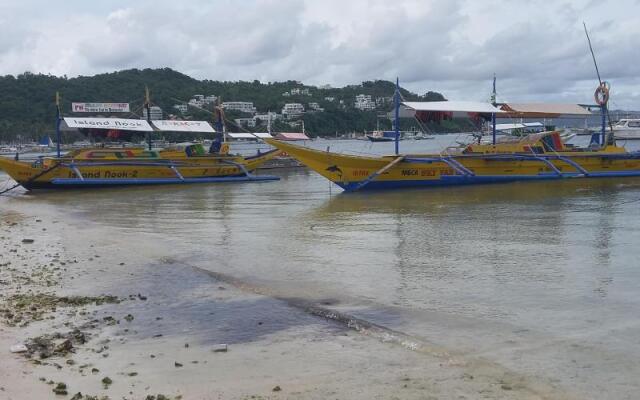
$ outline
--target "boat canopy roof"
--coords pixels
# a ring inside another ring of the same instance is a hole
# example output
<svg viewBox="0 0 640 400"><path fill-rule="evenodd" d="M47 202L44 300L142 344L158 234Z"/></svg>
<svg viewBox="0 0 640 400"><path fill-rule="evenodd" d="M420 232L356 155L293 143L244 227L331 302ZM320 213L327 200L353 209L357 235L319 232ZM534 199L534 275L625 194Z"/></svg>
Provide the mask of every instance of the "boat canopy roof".
<svg viewBox="0 0 640 400"><path fill-rule="evenodd" d="M137 119L107 118L83 117L65 117L64 121L69 128L78 128L116 130L139 131L145 132L154 131L191 132L216 133L213 128L207 121L200 121L162 120L152 120L150 125L147 120Z"/></svg>
<svg viewBox="0 0 640 400"><path fill-rule="evenodd" d="M460 112L475 113L492 114L494 113L498 114L503 113L503 111L489 103L483 102L459 101L437 101L433 102L404 102L401 104L410 109L416 111L443 112Z"/></svg>
<svg viewBox="0 0 640 400"><path fill-rule="evenodd" d="M510 130L514 129L535 128L541 128L545 126L540 122L532 122L530 123L514 123L496 124L496 129L499 130Z"/></svg>
<svg viewBox="0 0 640 400"><path fill-rule="evenodd" d="M257 132L253 133L227 133L228 136L235 139L246 139L265 138L272 138L272 135L268 133L264 132Z"/></svg>
<svg viewBox="0 0 640 400"><path fill-rule="evenodd" d="M505 112L497 116L505 118L519 117L524 118L554 118L562 116L588 116L593 114L589 110L577 104L545 103L506 103L499 106Z"/></svg>
<svg viewBox="0 0 640 400"><path fill-rule="evenodd" d="M306 134L297 132L283 132L276 135L276 139L283 140L308 140L310 139Z"/></svg>

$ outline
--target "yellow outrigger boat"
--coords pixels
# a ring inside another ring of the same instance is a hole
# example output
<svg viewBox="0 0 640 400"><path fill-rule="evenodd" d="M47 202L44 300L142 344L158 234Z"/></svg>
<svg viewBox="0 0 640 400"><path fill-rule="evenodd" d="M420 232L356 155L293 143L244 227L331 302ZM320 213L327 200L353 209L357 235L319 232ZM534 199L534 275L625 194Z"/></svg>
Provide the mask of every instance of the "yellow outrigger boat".
<svg viewBox="0 0 640 400"><path fill-rule="evenodd" d="M624 148L610 145L599 148L580 149L568 146L561 141L559 131L534 134L505 143L491 144L471 144L459 149L438 154L412 154L375 157L356 156L316 150L267 138L266 142L284 151L311 169L348 191L371 189L388 189L427 186L439 186L551 179L640 176L640 152L627 152Z"/></svg>
<svg viewBox="0 0 640 400"><path fill-rule="evenodd" d="M590 147L580 148L564 143L558 131L549 131L497 142L495 134L495 122L496 114L505 112L487 103L466 103L459 111L472 112L477 115L484 114L492 117L494 130L492 144L476 143L449 149L437 154L399 154L396 140L396 155L377 157L366 157L334 153L312 149L271 139L265 141L285 152L297 160L347 191L457 185L520 181L527 180L552 180L556 179L640 176L640 152L629 152L617 146L611 135L605 136L605 114L608 97L608 86L601 84L599 90L606 93L606 98L596 96L596 100L603 111L603 125L601 134L594 134ZM423 103L424 107L441 112L452 103L438 102L443 104ZM395 133L398 140L399 90L397 86L396 90Z"/></svg>
<svg viewBox="0 0 640 400"><path fill-rule="evenodd" d="M60 151L60 127L61 119L59 95L56 95L57 115L57 157L41 157L34 161L21 161L0 157L0 169L4 170L11 178L26 189L98 187L120 185L180 184L224 182L237 182L279 180L277 176L252 174L259 166L278 155L280 151L276 149L249 157L228 154L229 146L225 141L222 108L217 108L217 133L206 121L150 121L149 103L147 90L147 120L100 118L64 118L65 123L73 127L120 131L125 130L147 132L149 144L148 149L140 148L106 148L100 147L75 150L63 156ZM153 150L151 144L151 133L155 129L159 130L201 132L215 132L218 136L207 153L201 144L193 144L180 149Z"/></svg>
<svg viewBox="0 0 640 400"><path fill-rule="evenodd" d="M251 174L255 169L281 152L274 150L251 157L245 157L227 154L205 154L201 145L190 145L184 151L174 150L162 150L98 148L75 150L62 157L45 157L32 162L18 161L0 156L0 168L26 189L50 188L95 187L123 185L175 184L278 180L276 176Z"/></svg>

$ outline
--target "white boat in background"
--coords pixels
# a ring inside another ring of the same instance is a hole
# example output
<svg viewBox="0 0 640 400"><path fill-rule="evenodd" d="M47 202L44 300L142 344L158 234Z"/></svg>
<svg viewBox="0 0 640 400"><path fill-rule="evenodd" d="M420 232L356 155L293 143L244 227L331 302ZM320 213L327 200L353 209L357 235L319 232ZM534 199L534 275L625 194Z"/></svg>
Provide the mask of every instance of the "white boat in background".
<svg viewBox="0 0 640 400"><path fill-rule="evenodd" d="M424 140L435 139L435 137L436 136L427 134L421 133L417 133L413 135L406 137L407 139L418 140Z"/></svg>
<svg viewBox="0 0 640 400"><path fill-rule="evenodd" d="M12 155L16 154L19 150L15 147L9 146L0 146L0 154L5 155Z"/></svg>
<svg viewBox="0 0 640 400"><path fill-rule="evenodd" d="M540 122L524 122L522 123L510 123L496 124L496 128L497 134L507 135L512 136L525 136L531 133L539 133L545 130L544 124Z"/></svg>
<svg viewBox="0 0 640 400"><path fill-rule="evenodd" d="M640 119L620 119L613 127L614 135L615 139L620 140L640 140Z"/></svg>

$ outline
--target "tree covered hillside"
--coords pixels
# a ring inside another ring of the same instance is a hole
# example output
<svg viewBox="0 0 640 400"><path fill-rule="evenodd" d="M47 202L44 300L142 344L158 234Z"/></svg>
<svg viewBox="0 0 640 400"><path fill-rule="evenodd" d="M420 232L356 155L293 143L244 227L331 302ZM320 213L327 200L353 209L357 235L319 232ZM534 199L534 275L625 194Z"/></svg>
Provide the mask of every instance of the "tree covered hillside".
<svg viewBox="0 0 640 400"><path fill-rule="evenodd" d="M223 101L252 101L260 114L269 111L280 113L285 103L301 103L307 108L309 103L318 103L324 112L306 113L303 117L307 131L313 135L323 135L376 129L377 114L391 110L390 100L394 91L394 83L387 81L374 81L338 88L308 86L296 81L262 83L258 81L248 82L244 81L230 82L207 80L198 80L168 68L160 69L134 69L96 75L72 78L26 73L16 76L9 75L0 77L0 141L29 140L53 133L55 124L55 94L58 90L62 94L63 113L69 114L72 102L129 102L134 115L120 116L132 118L141 116L145 85L150 88L153 104L161 107L165 113L195 119L209 119L211 115L193 108L185 116L172 107L187 101L196 94L215 95ZM361 93L383 100L376 110L361 111L354 108L354 98ZM401 89L404 100L445 100L441 94L433 92L420 95ZM277 130L296 130L282 121L273 126ZM246 116L230 112L229 119ZM381 119L381 127L389 127L389 121ZM230 125L230 130L241 130L238 126ZM264 130L263 126L248 129Z"/></svg>

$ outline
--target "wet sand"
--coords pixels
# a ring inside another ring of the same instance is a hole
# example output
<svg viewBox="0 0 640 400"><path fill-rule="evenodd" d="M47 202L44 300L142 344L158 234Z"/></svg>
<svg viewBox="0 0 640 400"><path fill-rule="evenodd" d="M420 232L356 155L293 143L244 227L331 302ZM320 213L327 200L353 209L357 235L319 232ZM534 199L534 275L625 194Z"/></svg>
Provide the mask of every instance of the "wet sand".
<svg viewBox="0 0 640 400"><path fill-rule="evenodd" d="M169 398L198 399L249 399L253 398L338 399L573 399L571 391L542 378L519 375L500 365L433 345L413 337L334 312L325 304L271 295L269 290L226 275L213 273L215 265L205 271L174 259L170 243L159 241L151 234L119 232L116 241L88 221L69 219L51 209L32 209L27 198L20 202L0 202L0 309L0 399L71 398L76 394L112 398L141 399L160 394ZM84 343L75 342L65 351L42 355L36 349L30 357L8 351L12 345L25 344L32 350L34 338L60 333L64 338L54 340L59 346L74 328L82 333ZM30 303L16 306L16 295L39 299L45 294L57 301L55 308ZM116 296L119 302L96 303L100 296ZM52 393L58 383L65 383L67 395ZM69 305L60 298L85 299L82 305ZM225 343L228 351L216 351ZM23 239L32 239L34 243L23 243Z"/></svg>

